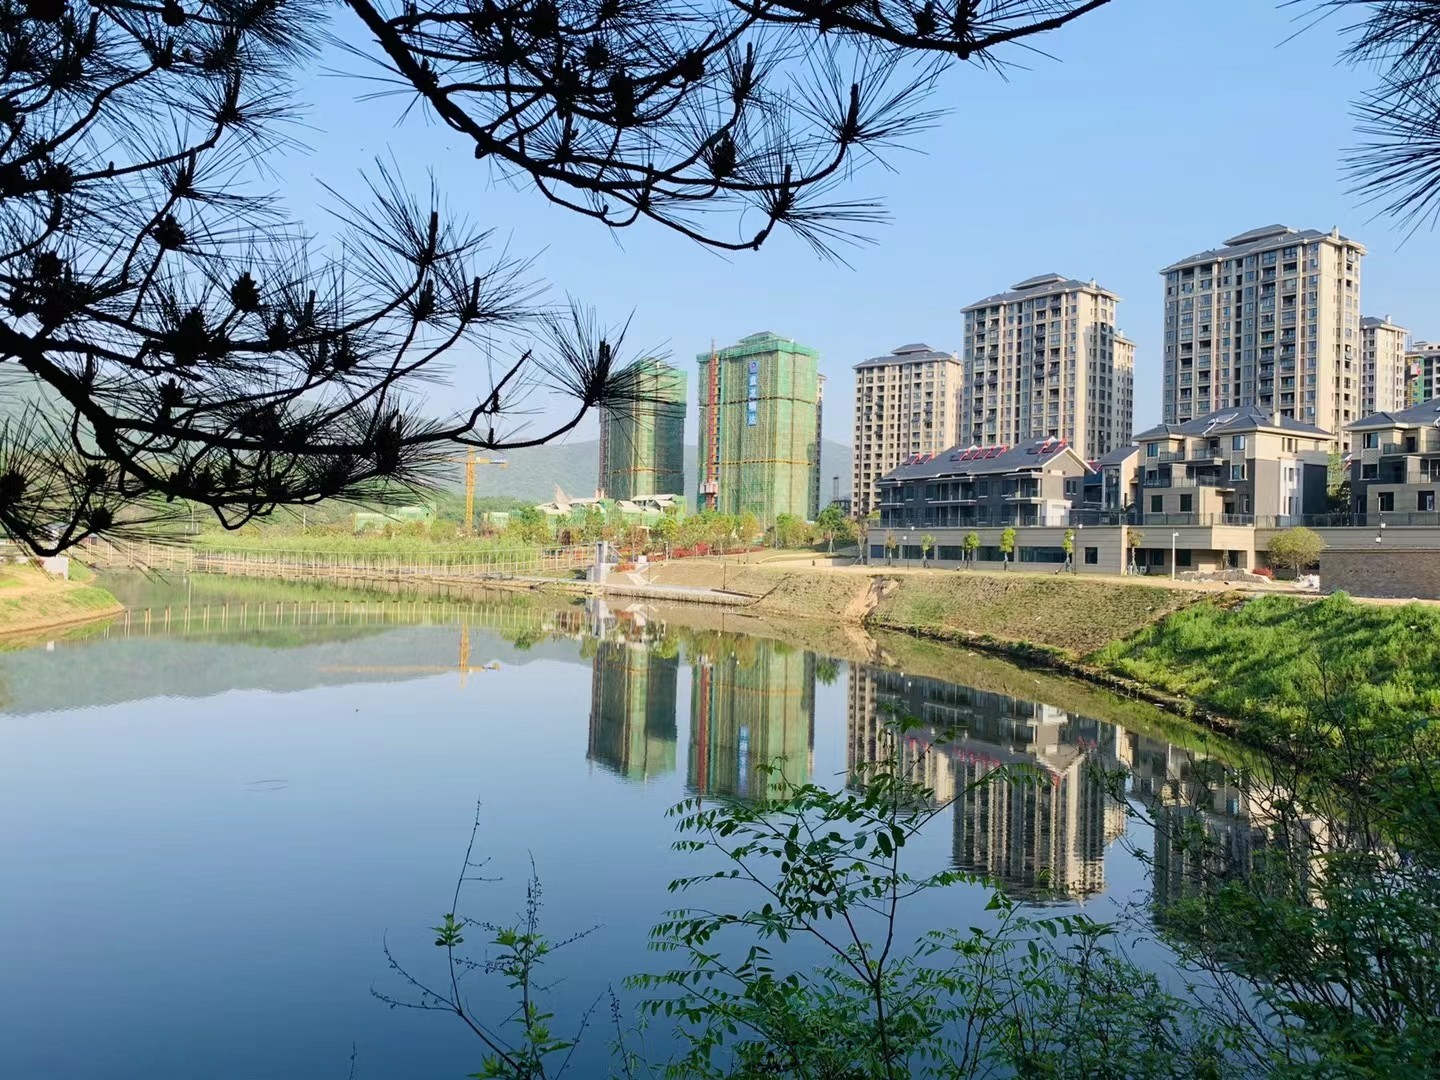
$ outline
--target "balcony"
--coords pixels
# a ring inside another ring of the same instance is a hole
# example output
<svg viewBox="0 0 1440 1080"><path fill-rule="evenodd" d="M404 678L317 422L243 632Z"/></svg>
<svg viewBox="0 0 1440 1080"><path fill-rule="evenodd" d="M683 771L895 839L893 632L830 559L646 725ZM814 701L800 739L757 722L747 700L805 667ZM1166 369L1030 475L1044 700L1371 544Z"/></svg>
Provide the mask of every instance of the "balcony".
<svg viewBox="0 0 1440 1080"><path fill-rule="evenodd" d="M1172 489L1181 490L1203 488L1223 490L1233 490L1238 482L1226 478L1205 476L1197 477L1170 477L1159 476L1142 480L1142 486L1148 489Z"/></svg>

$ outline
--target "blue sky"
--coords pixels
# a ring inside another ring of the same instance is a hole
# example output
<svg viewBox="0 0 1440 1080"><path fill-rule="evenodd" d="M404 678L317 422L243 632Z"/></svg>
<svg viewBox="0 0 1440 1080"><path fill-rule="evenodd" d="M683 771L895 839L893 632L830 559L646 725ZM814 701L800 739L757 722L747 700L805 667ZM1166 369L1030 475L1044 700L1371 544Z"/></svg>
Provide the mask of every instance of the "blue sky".
<svg viewBox="0 0 1440 1080"><path fill-rule="evenodd" d="M946 73L934 103L950 112L892 161L897 172L869 169L855 180L852 194L881 197L893 219L873 232L879 243L848 252L849 267L820 261L804 244L778 234L759 252L722 258L658 226L642 225L616 234L549 204L530 190L495 183L466 145L417 111L401 120L405 99L358 102L364 86L350 79L307 74L300 93L311 106L305 152L279 164L282 194L314 226L322 179L348 192L377 155L401 161L407 179L422 186L430 169L451 207L492 228L515 254L532 255L555 300L572 293L613 322L633 315L630 344L668 350L693 373L693 354L759 330L773 330L818 347L828 377L826 435L849 443L853 363L913 340L959 350L963 306L1034 274L1053 271L1098 282L1122 295L1121 326L1137 343L1136 430L1159 420L1162 302L1159 267L1248 229L1276 222L1307 228L1339 228L1369 246L1362 285L1365 314L1389 314L1419 337L1440 335L1440 312L1432 309L1434 233L1406 236L1347 193L1338 162L1352 136L1348 105L1369 83L1369 74L1336 67L1342 22L1333 18L1299 34L1301 11L1266 0L1118 0L1042 42L1054 60L1014 51L1007 79L970 66ZM456 359L446 406L457 407L480 389L468 357ZM358 71L356 58L328 61ZM592 437L588 422L573 438Z"/></svg>

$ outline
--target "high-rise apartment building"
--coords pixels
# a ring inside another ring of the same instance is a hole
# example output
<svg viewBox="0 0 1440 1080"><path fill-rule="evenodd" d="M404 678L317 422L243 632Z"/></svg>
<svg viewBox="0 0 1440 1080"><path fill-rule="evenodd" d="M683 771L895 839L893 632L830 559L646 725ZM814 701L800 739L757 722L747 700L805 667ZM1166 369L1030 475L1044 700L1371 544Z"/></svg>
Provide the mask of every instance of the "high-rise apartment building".
<svg viewBox="0 0 1440 1080"><path fill-rule="evenodd" d="M1363 410L1362 336L1360 322L1360 273L1365 247L1334 230L1328 233L1276 225L1245 232L1226 241L1222 247L1193 255L1165 268L1164 421L1174 425L1221 409L1249 405L1323 428L1348 445L1345 429Z"/></svg>
<svg viewBox="0 0 1440 1080"><path fill-rule="evenodd" d="M878 506L880 478L916 454L937 453L962 442L960 423L964 366L955 354L937 351L925 344L909 344L856 365L855 413L853 437L852 492L854 513L862 517Z"/></svg>
<svg viewBox="0 0 1440 1080"><path fill-rule="evenodd" d="M699 355L699 506L726 514L754 513L766 526L783 513L813 520L819 511L820 387L817 350L766 331L746 337L735 345Z"/></svg>
<svg viewBox="0 0 1440 1080"><path fill-rule="evenodd" d="M1411 346L1405 358L1406 374L1406 408L1440 397L1440 342L1415 341Z"/></svg>
<svg viewBox="0 0 1440 1080"><path fill-rule="evenodd" d="M656 647L654 643L638 643L601 639L597 644L593 664L588 759L623 777L640 780L666 774L675 770L677 738L677 687L679 659Z"/></svg>
<svg viewBox="0 0 1440 1080"><path fill-rule="evenodd" d="M684 495L684 426L686 407L686 382L684 372L658 359L648 359L637 362L634 386L626 388L629 399L604 409L601 416L600 491L605 496L620 501L661 494Z"/></svg>
<svg viewBox="0 0 1440 1080"><path fill-rule="evenodd" d="M1085 459L1096 459L1130 441L1133 418L1134 345L1116 328L1117 295L1097 285L1049 273L1020 282L1011 291L986 298L965 308L963 391L959 443L1011 446L1048 437L1067 440Z"/></svg>
<svg viewBox="0 0 1440 1080"><path fill-rule="evenodd" d="M1387 317L1365 317L1361 319L1362 366L1361 417L1368 416L1380 411L1391 412L1406 408L1406 390L1405 361L1408 330L1395 324Z"/></svg>

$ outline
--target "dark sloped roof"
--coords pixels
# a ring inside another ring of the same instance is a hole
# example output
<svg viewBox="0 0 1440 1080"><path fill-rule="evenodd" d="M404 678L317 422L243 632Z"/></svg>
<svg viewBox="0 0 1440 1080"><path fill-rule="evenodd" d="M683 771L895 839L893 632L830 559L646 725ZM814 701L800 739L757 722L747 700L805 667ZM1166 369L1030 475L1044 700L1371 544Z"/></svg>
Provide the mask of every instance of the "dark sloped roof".
<svg viewBox="0 0 1440 1080"><path fill-rule="evenodd" d="M1029 442L1012 447L1000 446L957 446L934 455L919 455L884 476L882 482L897 482L916 479L1004 474L1038 469L1053 462L1059 456L1067 455L1088 472L1089 467L1065 440L1048 439Z"/></svg>
<svg viewBox="0 0 1440 1080"><path fill-rule="evenodd" d="M1140 447L1135 443L1116 449L1098 459L1094 464L1098 466L1112 465L1122 463L1131 457L1139 453Z"/></svg>
<svg viewBox="0 0 1440 1080"><path fill-rule="evenodd" d="M854 365L856 370L868 367L890 365L890 364L936 360L959 359L955 354L936 350L926 344L916 343L902 346L895 349L889 354L868 359Z"/></svg>
<svg viewBox="0 0 1440 1080"><path fill-rule="evenodd" d="M1347 431L1359 431L1381 429L1399 426L1440 426L1440 398L1435 398L1415 406L1395 412L1380 412L1366 417L1348 426Z"/></svg>
<svg viewBox="0 0 1440 1080"><path fill-rule="evenodd" d="M1160 424L1135 436L1136 440L1150 440L1168 435L1196 436L1210 434L1242 433L1264 429L1329 438L1331 433L1313 425L1285 416L1274 417L1253 404L1214 411L1181 424Z"/></svg>
<svg viewBox="0 0 1440 1080"><path fill-rule="evenodd" d="M1093 281L1084 281L1065 277L1057 273L1050 273L1029 278L1014 285L1010 291L993 295L964 307L962 313L988 306L1021 300L1057 292L1092 289L1119 300L1117 295L1099 286Z"/></svg>
<svg viewBox="0 0 1440 1080"><path fill-rule="evenodd" d="M1247 231L1225 241L1224 246L1194 254L1164 268L1160 273L1165 273L1192 265L1234 258L1279 247L1326 238L1333 234L1312 229L1298 230L1284 225L1271 225ZM1340 242L1363 248L1358 242L1339 235Z"/></svg>

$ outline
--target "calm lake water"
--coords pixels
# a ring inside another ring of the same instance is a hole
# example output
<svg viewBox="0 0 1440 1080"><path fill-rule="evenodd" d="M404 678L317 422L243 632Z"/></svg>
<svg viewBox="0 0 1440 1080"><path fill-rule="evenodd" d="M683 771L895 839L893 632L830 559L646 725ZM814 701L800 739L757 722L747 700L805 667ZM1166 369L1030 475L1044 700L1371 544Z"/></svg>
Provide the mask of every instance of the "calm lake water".
<svg viewBox="0 0 1440 1080"><path fill-rule="evenodd" d="M531 861L543 883L545 929L557 935L598 928L553 958L555 1012L574 1016L627 974L660 966L645 948L647 930L674 901L665 884L697 865L669 848L675 832L664 810L688 795L762 797L768 782L755 766L779 760L789 776L841 787L853 765L876 752L890 707L960 734L928 759L927 779L945 797L1005 762L1032 762L1050 773L1049 786L990 785L961 796L911 854L913 870L953 864L992 875L1031 902L1107 915L1151 895L1150 855L1163 890L1179 880L1164 851L1102 791L1088 764L1126 765L1134 797L1157 794L1201 768L1201 756L1164 738L1137 707L985 659L920 645L871 650L868 663L835 660L806 648L804 631L733 632L744 620L709 612L676 618L585 603L559 607L503 597L481 605L420 602L250 581L118 579L130 616L104 630L0 654L0 1076L17 1080L233 1080L461 1077L479 1068L483 1050L452 1016L387 1006L374 993L407 996L384 951L427 978L444 970L430 929L447 910L478 805L486 881L469 886L461 913L505 922L521 909ZM956 887L906 913L916 928L983 922L984 889ZM1210 826L1248 835L1236 797L1217 789L1205 811ZM607 1059L604 1030L592 1034L574 1073L599 1076ZM498 987L477 978L470 989L478 1013L507 1001ZM923 728L903 748L916 755L927 741Z"/></svg>

